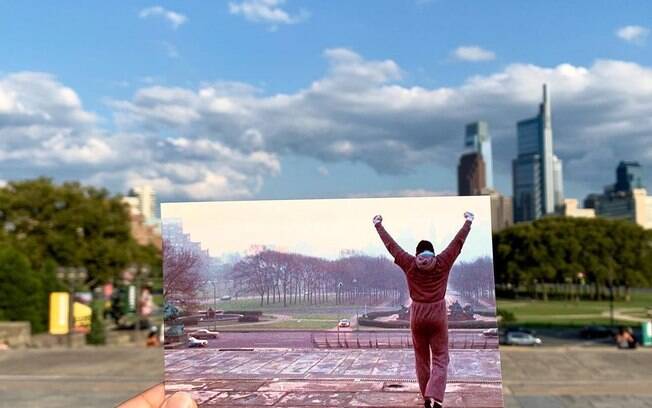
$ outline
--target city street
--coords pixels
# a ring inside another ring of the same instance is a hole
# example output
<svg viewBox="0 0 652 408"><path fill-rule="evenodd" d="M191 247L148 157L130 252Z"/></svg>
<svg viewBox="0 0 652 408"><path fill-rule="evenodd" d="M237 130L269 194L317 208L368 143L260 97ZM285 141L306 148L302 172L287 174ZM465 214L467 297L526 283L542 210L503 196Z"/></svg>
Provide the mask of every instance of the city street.
<svg viewBox="0 0 652 408"><path fill-rule="evenodd" d="M652 350L619 351L611 347L568 347L528 348L504 347L501 351L504 396L506 408L607 407L652 407ZM128 347L89 348L77 350L16 350L0 352L0 407L50 407L111 407L151 385L163 380L163 350ZM380 396L386 401L393 400L389 396L398 394L390 382L381 389L378 382L371 381L356 385L360 389L370 389L367 397L371 400ZM295 390L316 388L320 385L310 380L289 383L279 380L266 385L265 392L282 392L290 387ZM263 387L262 382L240 380L238 383L250 390ZM398 393L412 392L416 395L413 382ZM295 396L301 396L301 391L293 391ZM336 383L325 383L326 388Z"/></svg>
<svg viewBox="0 0 652 408"><path fill-rule="evenodd" d="M313 347L328 348L399 348L411 346L411 335L408 330L380 331L352 331L347 328L343 328L338 335L336 331L265 331L263 336L260 332L231 332L225 331L220 333L218 339L207 339L209 348L309 348ZM449 348L495 348L499 345L497 337L482 336L483 329L450 329L449 334Z"/></svg>

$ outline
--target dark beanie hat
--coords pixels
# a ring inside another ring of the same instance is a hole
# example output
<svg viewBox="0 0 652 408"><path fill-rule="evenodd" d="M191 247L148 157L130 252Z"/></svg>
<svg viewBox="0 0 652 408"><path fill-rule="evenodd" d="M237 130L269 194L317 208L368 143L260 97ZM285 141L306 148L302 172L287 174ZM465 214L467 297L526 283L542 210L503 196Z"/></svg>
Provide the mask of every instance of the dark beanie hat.
<svg viewBox="0 0 652 408"><path fill-rule="evenodd" d="M417 255L426 250L430 251L434 253L434 248L431 242L426 240L421 240L418 244L416 248L416 253Z"/></svg>

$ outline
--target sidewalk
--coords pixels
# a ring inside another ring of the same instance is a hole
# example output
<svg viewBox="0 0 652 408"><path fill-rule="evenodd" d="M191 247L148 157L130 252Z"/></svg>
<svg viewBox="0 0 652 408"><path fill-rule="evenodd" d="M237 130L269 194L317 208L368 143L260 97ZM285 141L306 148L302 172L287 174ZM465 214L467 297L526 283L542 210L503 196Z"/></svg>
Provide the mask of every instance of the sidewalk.
<svg viewBox="0 0 652 408"><path fill-rule="evenodd" d="M652 349L640 349L632 351L622 351L609 347L590 347L522 348L502 347L501 356L506 408L560 408L652 407ZM63 408L78 407L110 407L163 380L163 350L132 347L88 347L75 350L12 350L0 353L0 407L14 408L33 407ZM387 402L396 401L394 395L416 392L416 382L407 382L403 388L393 386L393 379L360 381L355 387L367 387L373 389L368 394L369 400L349 399L359 406L372 405L377 397ZM294 396L303 395L308 399L311 394L308 388L317 386L310 380L279 380L268 382L265 392L285 392ZM255 388L256 381L238 380L243 387ZM211 386L218 387L220 381L213 381ZM449 395L454 395L454 388L449 388ZM356 383L349 379L349 386ZM258 387L265 385L259 380Z"/></svg>
<svg viewBox="0 0 652 408"><path fill-rule="evenodd" d="M550 408L585 407L589 408L624 407L652 407L652 349L618 350L614 347L600 347L584 348L580 347L526 348L502 347L501 351L505 406L509 408L542 407Z"/></svg>

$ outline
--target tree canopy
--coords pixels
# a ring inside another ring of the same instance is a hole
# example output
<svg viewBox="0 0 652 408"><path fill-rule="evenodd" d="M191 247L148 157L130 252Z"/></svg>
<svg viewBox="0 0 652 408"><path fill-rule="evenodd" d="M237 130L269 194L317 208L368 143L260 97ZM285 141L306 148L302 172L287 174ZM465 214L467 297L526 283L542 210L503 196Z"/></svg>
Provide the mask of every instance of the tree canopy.
<svg viewBox="0 0 652 408"><path fill-rule="evenodd" d="M9 244L28 257L33 269L40 270L48 260L59 266L84 266L88 272L88 283L94 285L112 281L130 263L141 259L152 262L152 252L141 248L131 236L128 213L119 196L111 196L107 190L84 186L76 182L69 182L59 185L46 178L10 182L0 189L0 243Z"/></svg>
<svg viewBox="0 0 652 408"><path fill-rule="evenodd" d="M0 295L0 319L31 321L34 333L47 328L49 292L67 289L56 277L57 267L84 267L87 271L87 280L80 285L87 288L119 280L122 271L132 265L149 265L153 278L160 277L161 271L159 250L152 246L140 246L131 235L129 213L119 196L111 195L107 190L84 186L74 182L56 184L46 177L33 180L13 181L0 188Z"/></svg>
<svg viewBox="0 0 652 408"><path fill-rule="evenodd" d="M565 217L549 217L525 224L519 224L496 233L493 240L496 280L497 284L510 284L514 286L521 286L536 283L570 283L578 282L603 287L621 286L626 287L646 287L652 285L652 231L646 230L636 224L623 220L592 219Z"/></svg>

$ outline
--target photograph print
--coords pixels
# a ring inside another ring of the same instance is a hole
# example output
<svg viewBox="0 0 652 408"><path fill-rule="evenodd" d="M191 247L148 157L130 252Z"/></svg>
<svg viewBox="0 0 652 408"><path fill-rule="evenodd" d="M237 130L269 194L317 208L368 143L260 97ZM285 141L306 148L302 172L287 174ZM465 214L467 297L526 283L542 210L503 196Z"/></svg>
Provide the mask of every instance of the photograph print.
<svg viewBox="0 0 652 408"><path fill-rule="evenodd" d="M268 406L365 406L502 407L500 359L498 348L489 197L482 196L465 197L415 197L165 203L161 206L164 258L166 392L190 391L201 406L263 405Z"/></svg>

